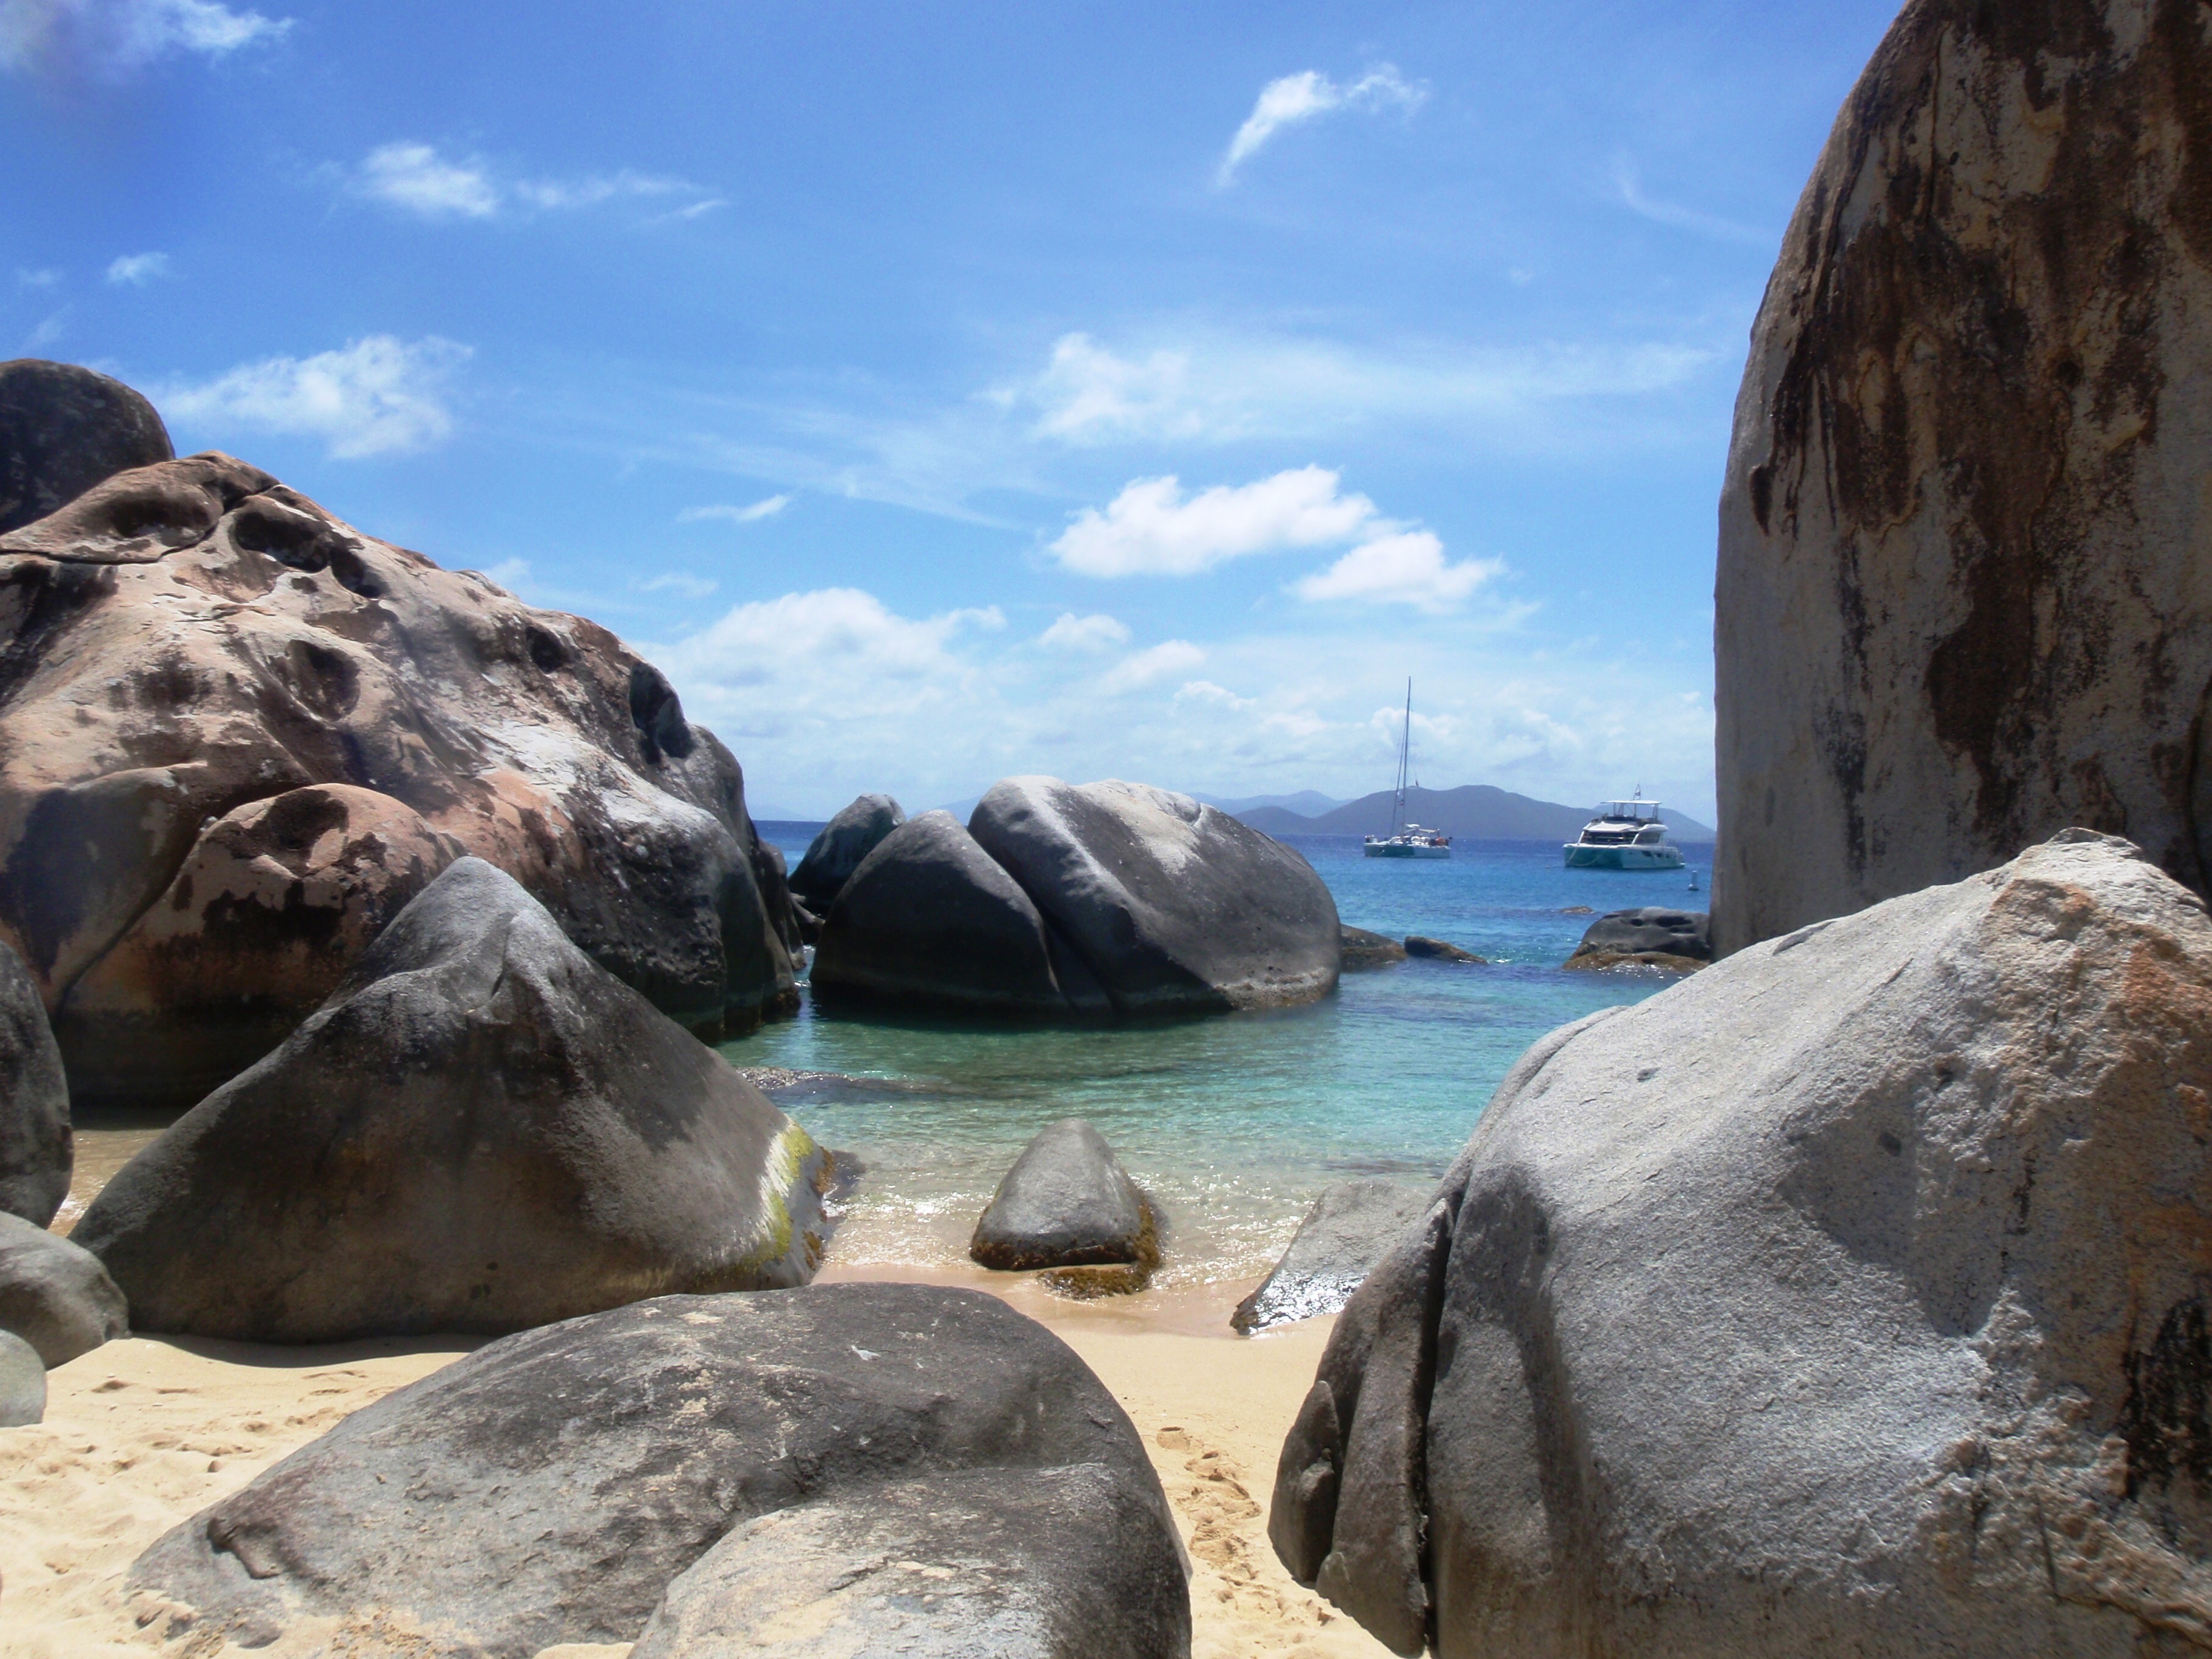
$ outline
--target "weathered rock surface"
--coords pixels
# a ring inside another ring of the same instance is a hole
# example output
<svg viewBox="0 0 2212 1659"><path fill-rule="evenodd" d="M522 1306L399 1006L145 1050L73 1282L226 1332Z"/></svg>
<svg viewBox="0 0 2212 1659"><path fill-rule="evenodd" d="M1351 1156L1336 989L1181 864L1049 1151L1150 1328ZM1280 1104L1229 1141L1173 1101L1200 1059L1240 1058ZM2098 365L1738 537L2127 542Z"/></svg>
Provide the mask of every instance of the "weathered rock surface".
<svg viewBox="0 0 2212 1659"><path fill-rule="evenodd" d="M1332 1184L1317 1197L1267 1279L1239 1304L1230 1319L1232 1328L1243 1333L1338 1312L1388 1249L1426 1212L1433 1188L1373 1177Z"/></svg>
<svg viewBox="0 0 2212 1659"><path fill-rule="evenodd" d="M1714 874L1715 946L1722 951L2003 861L2027 842L2071 823L2129 835L2174 876L2204 892L2212 862L2212 603L2203 478L2212 447L2212 234L2204 86L2212 54L2191 8L2113 0L2002 5L1931 0L1904 9L1844 106L1792 221L1753 334L1722 500L1716 630L1720 844Z"/></svg>
<svg viewBox="0 0 2212 1659"><path fill-rule="evenodd" d="M149 402L126 385L79 366L33 359L0 362L0 534L45 517L117 472L170 460L174 454L165 426Z"/></svg>
<svg viewBox="0 0 2212 1659"><path fill-rule="evenodd" d="M820 1259L823 1155L808 1137L720 1059L586 957L517 882L478 859L455 861L390 924L331 995L279 1048L194 1108L116 1174L76 1225L74 1238L100 1258L127 1296L137 1328L263 1341L305 1342L431 1331L509 1331L663 1293L803 1284Z"/></svg>
<svg viewBox="0 0 2212 1659"><path fill-rule="evenodd" d="M1101 1464L944 1474L767 1515L738 1527L672 1583L629 1659L714 1659L734 1651L784 1659L852 1659L852 1656L895 1653L929 1659L1181 1659L1191 1652L1188 1595L1173 1542L1144 1492Z"/></svg>
<svg viewBox="0 0 2212 1659"><path fill-rule="evenodd" d="M1399 1651L1479 1654L2130 1656L2197 1652L2212 1626L2212 1510L2204 1501L2207 1303L2212 1281L2212 927L2202 902L2123 842L2075 830L1999 869L1741 951L1651 1002L1596 1014L1540 1040L1509 1073L1421 1226L1387 1255L1346 1306L1282 1456L1269 1531L1285 1563Z"/></svg>
<svg viewBox="0 0 2212 1659"><path fill-rule="evenodd" d="M71 1241L11 1214L0 1213L0 1328L28 1342L48 1368L62 1364L129 1332L129 1315L125 1298L97 1258Z"/></svg>
<svg viewBox="0 0 2212 1659"><path fill-rule="evenodd" d="M21 1338L0 1328L0 1428L27 1426L41 1422L47 1398L46 1368L36 1350Z"/></svg>
<svg viewBox="0 0 2212 1659"><path fill-rule="evenodd" d="M1709 965L1707 959L1680 956L1664 951L1627 951L1579 950L1561 965L1565 969L1589 972L1635 971L1650 969L1677 973L1696 972Z"/></svg>
<svg viewBox="0 0 2212 1659"><path fill-rule="evenodd" d="M21 1217L42 1228L52 1220L67 1195L73 1167L74 1146L70 1096L61 1056L34 982L15 952L0 940L0 1213Z"/></svg>
<svg viewBox="0 0 2212 1659"><path fill-rule="evenodd" d="M1370 930L1345 926L1340 928L1341 970L1359 971L1387 966L1407 959L1407 948L1398 940Z"/></svg>
<svg viewBox="0 0 2212 1659"><path fill-rule="evenodd" d="M790 880L791 891L817 915L825 915L856 869L875 847L907 819L895 799L880 793L860 796L838 812L813 839Z"/></svg>
<svg viewBox="0 0 2212 1659"><path fill-rule="evenodd" d="M266 1032L305 1017L377 921L458 848L499 865L531 889L592 957L686 1025L741 1028L792 1002L796 917L744 810L741 771L713 735L689 724L665 678L594 623L525 605L483 579L366 537L251 465L212 453L117 474L52 514L0 538L0 937L21 950L51 1013L77 1103L185 1104L266 1052Z"/></svg>
<svg viewBox="0 0 2212 1659"><path fill-rule="evenodd" d="M1081 961L1119 1013L1133 1014L1283 1006L1316 999L1334 988L1341 966L1340 922L1327 887L1300 854L1224 812L1171 792L1115 780L1077 787L1045 776L1002 780L983 796L970 818L971 835L1030 897L1053 932Z"/></svg>
<svg viewBox="0 0 2212 1659"><path fill-rule="evenodd" d="M898 827L862 860L823 921L810 980L817 995L933 1004L965 1011L1033 1018L1064 1017L1090 1006L1071 999L1054 968L1068 960L1055 951L1036 908L1020 887L947 812L932 811ZM1070 979L1079 995L1096 1000L1080 977Z"/></svg>
<svg viewBox="0 0 2212 1659"><path fill-rule="evenodd" d="M885 1540L905 1517L920 1547L951 1551L958 1589L981 1607L988 1582L1018 1570L1025 1547L1063 1578L1078 1561L1132 1600L1118 1619L1180 1620L1183 1644L1127 1652L1186 1652L1188 1616L1170 1515L1143 1446L1112 1396L1060 1340L990 1296L915 1285L849 1284L746 1296L665 1297L507 1338L369 1407L156 1541L131 1571L161 1634L204 1644L210 1630L261 1643L305 1620L325 1620L331 1644L374 1638L388 1651L525 1659L548 1645L635 1640L675 1579L733 1529L765 1515L792 1515L791 1589L800 1589L840 1538L854 1546L868 1515ZM674 1640L715 1614L718 1590L752 1573L766 1528L736 1542L704 1578L675 1595L658 1641ZM948 1505L966 1476L1006 1504L1007 1528L945 1516L906 1483L930 1483ZM1096 1515L1040 1515L1075 1490L1097 1499ZM959 1559L963 1547L1013 1552L991 1564ZM1090 1540L1109 1537L1126 1554L1101 1559ZM1014 1586L1004 1607L1027 1605Z"/></svg>
<svg viewBox="0 0 2212 1659"><path fill-rule="evenodd" d="M988 1268L1017 1270L1132 1263L1147 1273L1158 1261L1157 1224L1152 1206L1103 1138L1088 1121L1070 1117L1049 1127L1031 1139L1002 1179L971 1237L970 1257Z"/></svg>
<svg viewBox="0 0 2212 1659"><path fill-rule="evenodd" d="M1486 959L1449 942L1426 936L1408 935L1404 941L1404 950L1409 957L1468 964L1486 964Z"/></svg>
<svg viewBox="0 0 2212 1659"><path fill-rule="evenodd" d="M1644 907L1607 913L1589 925L1574 955L1601 951L1619 954L1656 952L1693 959L1711 960L1711 915L1662 907Z"/></svg>

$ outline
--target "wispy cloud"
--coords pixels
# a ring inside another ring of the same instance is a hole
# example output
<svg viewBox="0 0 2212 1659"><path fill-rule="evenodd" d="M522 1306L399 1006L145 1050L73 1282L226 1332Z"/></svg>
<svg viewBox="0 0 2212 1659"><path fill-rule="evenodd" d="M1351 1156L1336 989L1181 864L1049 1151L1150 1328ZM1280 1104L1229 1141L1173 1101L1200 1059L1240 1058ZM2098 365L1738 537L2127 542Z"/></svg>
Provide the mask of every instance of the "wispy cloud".
<svg viewBox="0 0 2212 1659"><path fill-rule="evenodd" d="M26 350L36 351L57 343L65 334L70 309L65 306L44 318L26 338Z"/></svg>
<svg viewBox="0 0 2212 1659"><path fill-rule="evenodd" d="M1292 586L1298 597L1311 602L1348 600L1375 604L1405 604L1435 614L1455 610L1483 584L1504 571L1504 561L1471 559L1455 563L1447 562L1440 538L1427 531L1407 531L1377 538L1347 552L1327 570L1303 578Z"/></svg>
<svg viewBox="0 0 2212 1659"><path fill-rule="evenodd" d="M1093 653L1108 650L1126 643L1131 635L1128 628L1113 616L1099 613L1081 617L1066 611L1038 635L1037 644L1049 649Z"/></svg>
<svg viewBox="0 0 2212 1659"><path fill-rule="evenodd" d="M529 560L516 556L499 562L480 574L509 592L517 592L522 585L531 578L532 567Z"/></svg>
<svg viewBox="0 0 2212 1659"><path fill-rule="evenodd" d="M1117 696L1138 690L1167 679L1186 674L1206 662L1205 649L1187 640L1173 639L1127 656L1098 678L1097 688L1104 695Z"/></svg>
<svg viewBox="0 0 2212 1659"><path fill-rule="evenodd" d="M1374 503L1364 495L1340 494L1338 473L1310 465L1243 486L1214 486L1187 499L1176 477L1133 480L1103 511L1086 508L1048 549L1066 568L1092 576L1194 575L1231 559L1295 548L1318 546L1350 540L1378 519Z"/></svg>
<svg viewBox="0 0 2212 1659"><path fill-rule="evenodd" d="M1340 111L1376 111L1393 106L1410 112L1427 98L1427 87L1407 82L1393 65L1377 65L1355 82L1340 85L1319 71L1309 70L1271 81L1262 89L1251 112L1235 134L1217 172L1216 185L1224 188L1233 182L1237 168L1284 128Z"/></svg>
<svg viewBox="0 0 2212 1659"><path fill-rule="evenodd" d="M1769 247L1778 240L1779 230L1768 230L1650 198L1642 190L1638 171L1632 161L1623 155L1616 160L1613 181L1620 201L1631 210L1649 220L1715 239L1755 247Z"/></svg>
<svg viewBox="0 0 2212 1659"><path fill-rule="evenodd" d="M647 592L673 592L684 598L695 600L703 599L717 591L719 585L715 580L683 573L662 573L638 584L641 590Z"/></svg>
<svg viewBox="0 0 2212 1659"><path fill-rule="evenodd" d="M111 284L142 287L169 273L171 261L167 252L150 252L117 258L106 269L106 280Z"/></svg>
<svg viewBox="0 0 2212 1659"><path fill-rule="evenodd" d="M626 169L568 179L508 178L481 158L455 159L441 155L434 145L402 140L373 149L348 179L355 193L428 220L453 219L488 220L505 215L581 210L622 199L704 196L700 187L682 179L649 175ZM677 210L683 216L694 216L721 203L708 198Z"/></svg>
<svg viewBox="0 0 2212 1659"><path fill-rule="evenodd" d="M306 358L276 356L239 367L204 382L173 384L154 392L155 400L170 421L218 433L240 429L321 438L334 458L349 459L421 449L449 435L454 422L447 395L453 374L471 354L469 348L434 336L411 343L379 334Z"/></svg>
<svg viewBox="0 0 2212 1659"><path fill-rule="evenodd" d="M738 524L752 523L779 514L790 506L794 497L787 493L780 493L747 505L713 504L684 508L677 514L677 522L690 523L719 520Z"/></svg>
<svg viewBox="0 0 2212 1659"><path fill-rule="evenodd" d="M63 279L64 273L59 268L43 268L40 269L19 269L16 274L17 285L21 289L43 290L56 288Z"/></svg>
<svg viewBox="0 0 2212 1659"><path fill-rule="evenodd" d="M0 68L18 70L82 70L103 75L129 72L175 51L218 58L248 46L274 41L291 28L292 21L204 0L0 0Z"/></svg>

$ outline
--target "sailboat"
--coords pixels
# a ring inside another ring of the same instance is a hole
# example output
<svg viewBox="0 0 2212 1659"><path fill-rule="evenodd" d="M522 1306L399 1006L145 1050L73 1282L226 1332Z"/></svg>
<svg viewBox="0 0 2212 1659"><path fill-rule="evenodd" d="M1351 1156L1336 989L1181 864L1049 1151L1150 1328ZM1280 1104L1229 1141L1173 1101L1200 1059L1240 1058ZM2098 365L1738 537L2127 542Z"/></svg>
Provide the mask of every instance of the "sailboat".
<svg viewBox="0 0 2212 1659"><path fill-rule="evenodd" d="M1412 683L1409 678L1394 797L1393 818L1389 832L1382 836L1369 836L1363 839L1365 857L1407 859L1447 859L1450 857L1450 836L1407 821L1404 816L1410 763L1410 720Z"/></svg>

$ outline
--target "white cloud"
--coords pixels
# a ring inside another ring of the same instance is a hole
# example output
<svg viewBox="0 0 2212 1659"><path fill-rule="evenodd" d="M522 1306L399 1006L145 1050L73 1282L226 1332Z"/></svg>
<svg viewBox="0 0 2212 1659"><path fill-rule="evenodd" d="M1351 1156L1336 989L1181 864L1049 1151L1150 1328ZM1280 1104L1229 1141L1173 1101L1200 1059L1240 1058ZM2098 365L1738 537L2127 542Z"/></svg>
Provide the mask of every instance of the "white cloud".
<svg viewBox="0 0 2212 1659"><path fill-rule="evenodd" d="M1620 202L1632 211L1652 221L1722 240L1757 247L1771 247L1778 239L1778 233L1650 198L1642 191L1638 170L1632 160L1623 155L1616 159L1613 180Z"/></svg>
<svg viewBox="0 0 2212 1659"><path fill-rule="evenodd" d="M64 307L42 319L27 337L25 349L36 351L57 343L65 334L69 307Z"/></svg>
<svg viewBox="0 0 2212 1659"><path fill-rule="evenodd" d="M1257 700L1238 696L1226 688L1208 680L1195 680L1184 683L1175 694L1175 702L1179 704L1206 704L1233 711L1243 711L1256 706Z"/></svg>
<svg viewBox="0 0 2212 1659"><path fill-rule="evenodd" d="M118 257L110 264L106 271L106 280L112 284L143 287L151 281L168 274L170 262L168 254L156 251L139 254Z"/></svg>
<svg viewBox="0 0 2212 1659"><path fill-rule="evenodd" d="M59 284L64 273L58 268L19 269L17 272L18 287L28 289L50 289Z"/></svg>
<svg viewBox="0 0 2212 1659"><path fill-rule="evenodd" d="M516 556L501 561L481 573L490 580L512 592L530 578L532 571L531 561Z"/></svg>
<svg viewBox="0 0 2212 1659"><path fill-rule="evenodd" d="M1411 605L1431 612L1449 611L1464 602L1480 586L1504 570L1503 561L1469 560L1447 564L1440 539L1427 531L1407 531L1381 537L1348 551L1326 571L1307 576L1293 585L1293 591L1308 601L1351 600Z"/></svg>
<svg viewBox="0 0 2212 1659"><path fill-rule="evenodd" d="M751 523L781 514L791 504L794 496L786 493L773 495L744 506L714 504L685 508L678 514L677 520L681 523L720 520L738 524Z"/></svg>
<svg viewBox="0 0 2212 1659"><path fill-rule="evenodd" d="M1063 613L1038 636L1038 644L1051 648L1086 653L1098 653L1126 643L1131 635L1127 627L1112 616L1100 613L1079 617L1073 613Z"/></svg>
<svg viewBox="0 0 2212 1659"><path fill-rule="evenodd" d="M222 432L231 428L323 438L333 457L347 459L418 449L447 437L453 424L446 392L453 371L471 355L469 348L434 336L411 343L380 334L302 360L280 356L237 368L206 382L171 386L155 398L170 421Z"/></svg>
<svg viewBox="0 0 2212 1659"><path fill-rule="evenodd" d="M641 590L648 592L671 591L692 600L704 599L717 590L719 584L714 580L681 573L663 573L639 584Z"/></svg>
<svg viewBox="0 0 2212 1659"><path fill-rule="evenodd" d="M21 70L76 64L109 73L131 70L177 49L219 58L246 46L280 39L292 26L292 19L271 19L255 11L234 9L210 0L0 0L0 67Z"/></svg>
<svg viewBox="0 0 2212 1659"><path fill-rule="evenodd" d="M679 179L641 174L625 169L610 175L591 175L571 180L519 181L512 187L514 197L528 205L546 210L574 209L591 206L621 198L648 198L696 193L696 187ZM701 210L711 204L697 204Z"/></svg>
<svg viewBox="0 0 2212 1659"><path fill-rule="evenodd" d="M489 164L477 158L458 161L445 157L431 144L402 140L373 149L354 173L350 185L356 193L429 219L456 218L489 219L511 210L544 211L577 210L616 200L702 194L699 187L681 179L643 174L630 170L562 179L501 179ZM723 203L713 198L678 210L677 216L692 217Z"/></svg>
<svg viewBox="0 0 2212 1659"><path fill-rule="evenodd" d="M1377 519L1374 503L1362 495L1340 495L1338 473L1310 465L1243 486L1214 486L1186 501L1176 477L1136 480L1126 486L1103 512L1086 508L1050 548L1065 567L1085 574L1109 578L1139 574L1194 575L1231 558L1349 540Z"/></svg>
<svg viewBox="0 0 2212 1659"><path fill-rule="evenodd" d="M1237 169L1283 128L1343 109L1375 111L1392 106L1410 112L1426 99L1427 87L1406 82L1393 65L1379 65L1352 83L1340 86L1319 71L1310 70L1271 81L1262 88L1253 110L1235 135L1217 173L1217 184L1224 187L1233 181Z"/></svg>
<svg viewBox="0 0 2212 1659"><path fill-rule="evenodd" d="M1206 652L1189 641L1175 639L1131 654L1101 677L1097 683L1099 691L1110 696L1122 695L1185 673L1204 664Z"/></svg>
<svg viewBox="0 0 2212 1659"><path fill-rule="evenodd" d="M1188 398L1189 360L1187 353L1158 349L1140 362L1117 357L1083 333L1073 333L1055 342L1048 367L1030 389L1030 395L1044 408L1036 429L1043 435L1063 438L1114 435L1177 436L1196 435L1202 419Z"/></svg>

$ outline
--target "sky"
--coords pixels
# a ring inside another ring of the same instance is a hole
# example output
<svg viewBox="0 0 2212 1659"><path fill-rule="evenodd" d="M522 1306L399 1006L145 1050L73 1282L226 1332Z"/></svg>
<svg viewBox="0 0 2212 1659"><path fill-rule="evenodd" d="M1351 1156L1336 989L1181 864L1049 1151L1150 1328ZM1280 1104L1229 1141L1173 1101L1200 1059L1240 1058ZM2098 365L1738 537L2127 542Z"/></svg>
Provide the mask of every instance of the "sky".
<svg viewBox="0 0 2212 1659"><path fill-rule="evenodd" d="M756 816L824 815L860 791L890 791L912 811L975 795L1000 775L1121 776L1224 797L1387 788L1410 677L1416 775L1582 804L1636 787L1712 819L1711 596L1717 501L1747 333L1784 227L1840 103L1892 15L1883 3L1024 4L289 4L187 0L0 0L0 352L88 363L150 395L182 452L221 447L268 469L361 529L607 625L658 664L744 763Z"/></svg>

